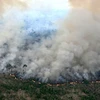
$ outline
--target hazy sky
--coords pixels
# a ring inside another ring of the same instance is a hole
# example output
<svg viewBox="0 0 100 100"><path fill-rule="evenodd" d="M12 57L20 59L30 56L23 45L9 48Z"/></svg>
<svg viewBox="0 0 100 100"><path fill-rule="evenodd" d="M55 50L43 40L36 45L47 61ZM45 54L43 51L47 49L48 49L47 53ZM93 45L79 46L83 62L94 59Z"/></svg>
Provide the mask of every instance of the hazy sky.
<svg viewBox="0 0 100 100"><path fill-rule="evenodd" d="M58 20L62 17L65 17L66 13L67 15L68 7L68 3L67 1L69 0L27 0L29 1L25 0L19 0L26 3L30 6L29 7L28 9L25 9L25 11L19 11L19 10L14 8L14 9L12 8L6 11L5 15L5 19L8 19L10 15L11 16L13 17L17 20L25 20L26 23L25 24L26 27L31 28L38 30L45 29L51 29L55 26L52 26L52 22L53 23ZM16 16L17 15L19 16Z"/></svg>
<svg viewBox="0 0 100 100"><path fill-rule="evenodd" d="M58 20L62 17L65 17L66 13L67 15L68 7L68 0L30 0L29 6L32 8L28 10L26 14L27 15L29 16L26 18L27 22L27 26L30 27L31 27L37 30L46 29L50 29L54 27L53 25L52 27L52 23Z"/></svg>
<svg viewBox="0 0 100 100"><path fill-rule="evenodd" d="M35 5L31 7L35 8L46 9L67 9L68 7L68 2L67 1L69 0L29 0L33 2L30 4Z"/></svg>

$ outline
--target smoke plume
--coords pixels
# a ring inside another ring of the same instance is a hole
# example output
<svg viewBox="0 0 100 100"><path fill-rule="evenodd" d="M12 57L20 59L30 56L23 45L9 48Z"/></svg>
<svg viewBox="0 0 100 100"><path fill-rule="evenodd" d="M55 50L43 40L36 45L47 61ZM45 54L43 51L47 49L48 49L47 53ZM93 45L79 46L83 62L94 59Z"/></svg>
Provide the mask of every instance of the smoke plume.
<svg viewBox="0 0 100 100"><path fill-rule="evenodd" d="M80 8L87 9L95 13L98 12L100 13L100 7L99 9L100 1L98 0L83 0L85 1L81 0L69 0L71 5L72 5L72 7L76 8Z"/></svg>
<svg viewBox="0 0 100 100"><path fill-rule="evenodd" d="M49 37L45 38L44 37L38 38L38 36L34 38L34 31L31 36L27 34L27 30L23 30L24 23L23 18L23 16L19 18L18 16L14 17L9 15L9 19L4 16L4 25L0 24L0 71L6 73L14 73L18 74L19 77L24 78L30 78L30 77L38 79L43 82L64 82L72 80L84 80L82 79L92 80L99 79L100 75L99 76L100 66L100 12L99 14L100 8L99 10L100 1L98 0L69 0L70 3L72 7L69 13L66 17L66 18L61 21L57 22L59 28L55 34Z"/></svg>
<svg viewBox="0 0 100 100"><path fill-rule="evenodd" d="M11 7L17 7L21 9L24 9L28 6L26 2L24 1L26 0L0 0L0 13L2 13L6 10L11 9Z"/></svg>

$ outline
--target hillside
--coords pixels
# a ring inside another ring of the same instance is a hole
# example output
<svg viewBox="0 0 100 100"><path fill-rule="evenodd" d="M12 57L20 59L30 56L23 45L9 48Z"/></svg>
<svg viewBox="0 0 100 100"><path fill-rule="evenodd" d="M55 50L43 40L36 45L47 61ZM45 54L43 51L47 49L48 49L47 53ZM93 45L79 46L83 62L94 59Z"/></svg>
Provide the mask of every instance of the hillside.
<svg viewBox="0 0 100 100"><path fill-rule="evenodd" d="M100 84L99 82L93 83L87 82L89 81L85 81L82 83L73 83L73 82L62 84L49 84L37 82L31 79L30 80L26 80L18 79L13 75L2 75L1 73L0 78L0 100L100 100L99 97L100 99Z"/></svg>

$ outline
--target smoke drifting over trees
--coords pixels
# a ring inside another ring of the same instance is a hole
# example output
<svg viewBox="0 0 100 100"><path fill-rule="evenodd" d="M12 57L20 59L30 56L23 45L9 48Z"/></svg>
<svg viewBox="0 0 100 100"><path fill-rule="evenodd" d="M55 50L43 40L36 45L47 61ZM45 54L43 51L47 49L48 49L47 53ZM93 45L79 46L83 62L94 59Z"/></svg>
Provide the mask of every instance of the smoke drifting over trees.
<svg viewBox="0 0 100 100"><path fill-rule="evenodd" d="M0 71L6 73L15 72L19 73L19 77L25 78L29 78L31 77L36 78L43 82L49 82L47 81L58 82L63 82L71 80L80 80L85 79L92 80L97 79L99 78L100 62L100 15L99 10L100 1L98 0L69 0L71 6L69 13L64 20L63 18L62 21L58 21L58 27L59 27L55 35L46 38L42 37L41 36L40 40L35 41L32 37L31 35L27 35L27 30L24 30L23 27L24 25L23 16L17 17L15 17L19 20L17 20L10 15L6 18L6 16L3 17L4 24L0 26ZM9 63L12 68L6 67ZM12 67L15 66L17 67Z"/></svg>

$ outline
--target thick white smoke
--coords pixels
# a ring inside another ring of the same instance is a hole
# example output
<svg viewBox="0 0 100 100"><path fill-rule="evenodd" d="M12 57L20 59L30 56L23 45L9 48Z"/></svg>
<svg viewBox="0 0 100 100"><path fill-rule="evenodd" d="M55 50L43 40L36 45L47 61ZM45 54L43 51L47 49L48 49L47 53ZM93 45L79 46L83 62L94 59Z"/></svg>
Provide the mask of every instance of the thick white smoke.
<svg viewBox="0 0 100 100"><path fill-rule="evenodd" d="M19 22L17 19L16 21L17 17L13 18L10 15L8 21L5 14L4 18L4 22L6 18L6 20L5 24L1 25L0 26L0 66L1 64L0 70L1 72L10 73L18 73L19 76L23 78L29 78L31 77L39 79L41 81L46 82L50 81L55 82L62 82L72 80L90 79L88 80L100 78L99 77L96 73L100 70L100 16L99 9L94 7L91 2L95 2L95 4L99 3L99 0L85 0L83 4L83 0L70 0L72 5L74 4L73 8L72 8L67 16L67 18L59 22L59 28L56 34L50 38L43 39L40 41L36 42L32 40L31 41L32 36L29 36L30 40L29 42L23 38L25 36L26 32L26 30L22 31L22 27L24 24L24 22L21 17Z"/></svg>

